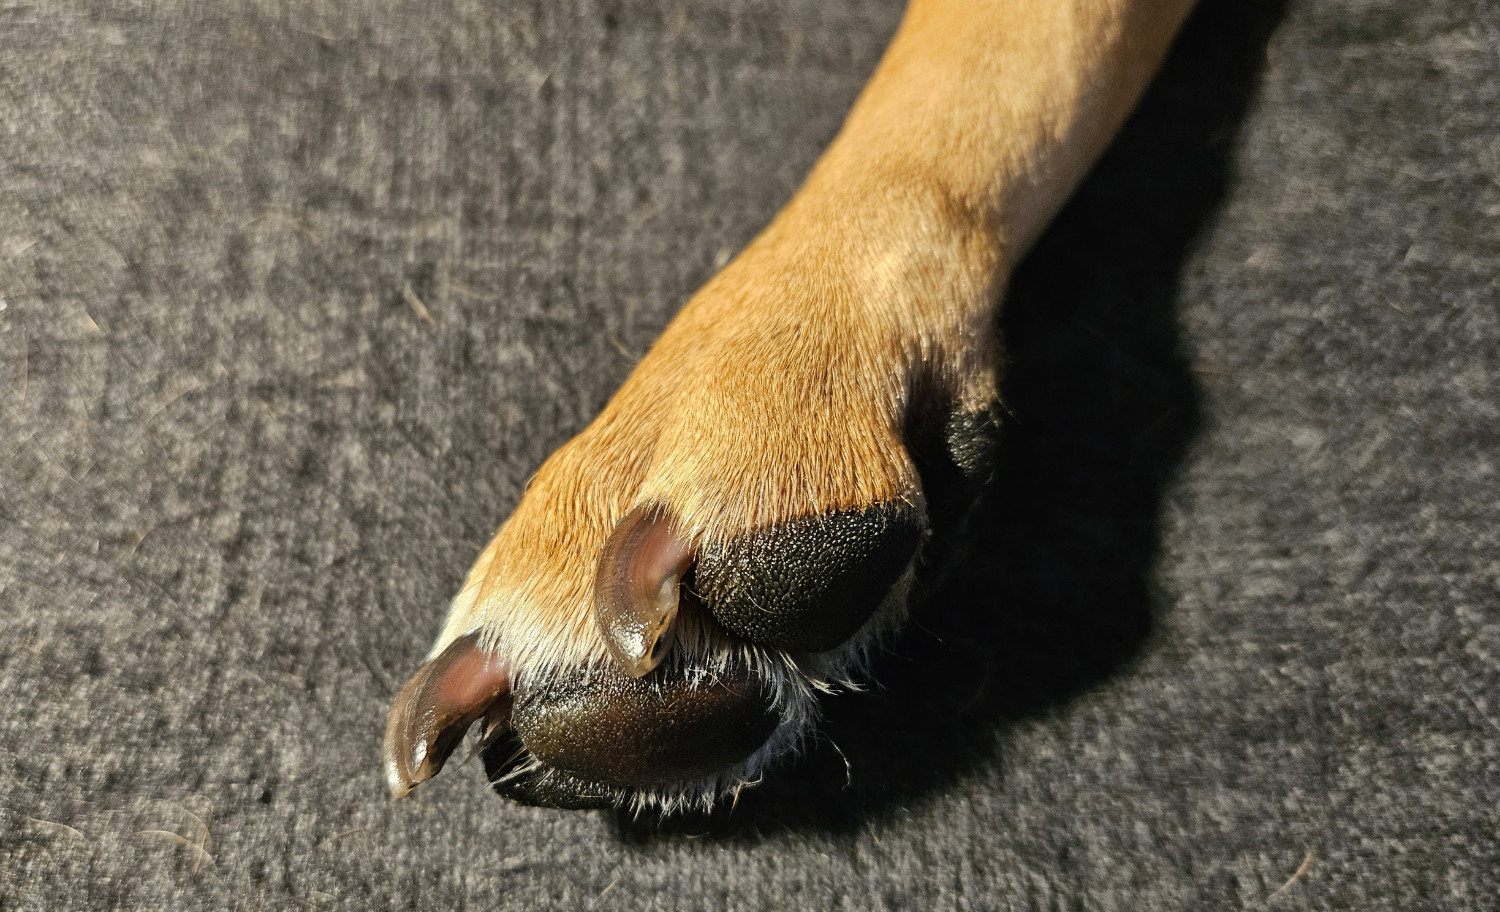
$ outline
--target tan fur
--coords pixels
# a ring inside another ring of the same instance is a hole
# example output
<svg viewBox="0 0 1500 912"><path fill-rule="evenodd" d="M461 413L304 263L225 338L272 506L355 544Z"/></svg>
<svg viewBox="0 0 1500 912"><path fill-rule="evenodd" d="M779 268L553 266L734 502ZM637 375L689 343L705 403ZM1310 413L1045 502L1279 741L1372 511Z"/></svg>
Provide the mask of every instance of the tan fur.
<svg viewBox="0 0 1500 912"><path fill-rule="evenodd" d="M837 136L801 189L763 233L692 298L596 420L543 464L518 507L476 563L432 651L473 630L522 675L604 660L605 650L590 615L596 566L605 539L623 515L641 503L664 504L695 543L723 539L784 519L902 499L921 505L923 493L902 437L915 393L974 408L992 400L998 356L993 315L1011 267L1058 209L1122 122L1161 59L1192 0L914 0L889 50ZM711 648L688 639L677 648Z"/></svg>

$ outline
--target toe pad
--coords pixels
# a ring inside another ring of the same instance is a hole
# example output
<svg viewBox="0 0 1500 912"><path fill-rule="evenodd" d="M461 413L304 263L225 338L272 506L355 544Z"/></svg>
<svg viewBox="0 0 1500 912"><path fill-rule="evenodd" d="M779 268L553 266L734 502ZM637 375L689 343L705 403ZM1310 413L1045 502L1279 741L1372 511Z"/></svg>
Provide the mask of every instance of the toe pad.
<svg viewBox="0 0 1500 912"><path fill-rule="evenodd" d="M740 536L721 547L704 549L699 556L691 585L715 618L729 630L758 645L798 652L822 652L843 644L866 622L910 564L922 536L915 510L902 503L797 519Z"/></svg>

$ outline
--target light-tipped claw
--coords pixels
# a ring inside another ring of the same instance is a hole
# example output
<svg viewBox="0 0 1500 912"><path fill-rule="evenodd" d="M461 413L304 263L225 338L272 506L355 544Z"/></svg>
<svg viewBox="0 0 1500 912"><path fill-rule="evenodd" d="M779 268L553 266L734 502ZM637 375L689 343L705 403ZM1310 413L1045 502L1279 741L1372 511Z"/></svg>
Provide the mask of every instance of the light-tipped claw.
<svg viewBox="0 0 1500 912"><path fill-rule="evenodd" d="M678 613L681 581L695 558L692 548L673 532L669 518L657 507L639 506L618 523L603 549L596 577L594 611L595 620L608 649L624 673L632 677L644 676L659 664L672 643L673 625Z"/></svg>
<svg viewBox="0 0 1500 912"><path fill-rule="evenodd" d="M494 656L478 648L478 634L469 634L453 642L438 656L423 664L400 691L387 718L382 757L388 786L393 797L402 798L417 785L435 776L473 723L484 717L487 733L508 724L510 704L510 675Z"/></svg>

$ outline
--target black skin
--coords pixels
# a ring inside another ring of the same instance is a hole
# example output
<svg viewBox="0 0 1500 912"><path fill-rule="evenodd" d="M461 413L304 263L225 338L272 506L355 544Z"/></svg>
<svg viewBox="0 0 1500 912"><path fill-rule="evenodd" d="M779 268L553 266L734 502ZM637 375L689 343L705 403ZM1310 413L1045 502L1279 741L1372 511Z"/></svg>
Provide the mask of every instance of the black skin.
<svg viewBox="0 0 1500 912"><path fill-rule="evenodd" d="M497 791L523 803L571 808L608 806L626 790L650 788L713 775L746 759L770 737L779 720L771 709L770 698L749 675L691 676L679 668L661 668L642 678L631 678L609 668L551 681L544 690L531 690L522 683L516 690L510 733L485 749L486 770L492 781L536 758L546 768L497 784Z"/></svg>
<svg viewBox="0 0 1500 912"><path fill-rule="evenodd" d="M862 626L909 565L921 540L921 529L913 509L903 503L798 519L741 536L722 548L700 554L689 585L721 625L750 643L795 653L823 652L843 644Z"/></svg>

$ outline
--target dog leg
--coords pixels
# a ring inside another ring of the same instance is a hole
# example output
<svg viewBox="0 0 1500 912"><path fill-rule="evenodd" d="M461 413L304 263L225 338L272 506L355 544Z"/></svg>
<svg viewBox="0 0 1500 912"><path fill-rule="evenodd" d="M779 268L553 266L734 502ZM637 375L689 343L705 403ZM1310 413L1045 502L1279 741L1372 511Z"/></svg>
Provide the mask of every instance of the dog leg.
<svg viewBox="0 0 1500 912"><path fill-rule="evenodd" d="M1010 269L1068 196L1125 118L1163 56L1191 0L914 0L876 73L803 187L761 235L692 298L596 420L550 458L470 573L426 662L399 696L387 727L385 756L390 788L399 796L436 772L470 723L485 717L509 754L495 763L501 790L520 800L565 806L621 804L662 808L709 804L797 742L816 718L815 692L857 674L868 647L901 624L914 561L928 529L927 495L908 446L935 439L959 472L982 475L985 431L993 426L1000 355L994 313Z"/></svg>

